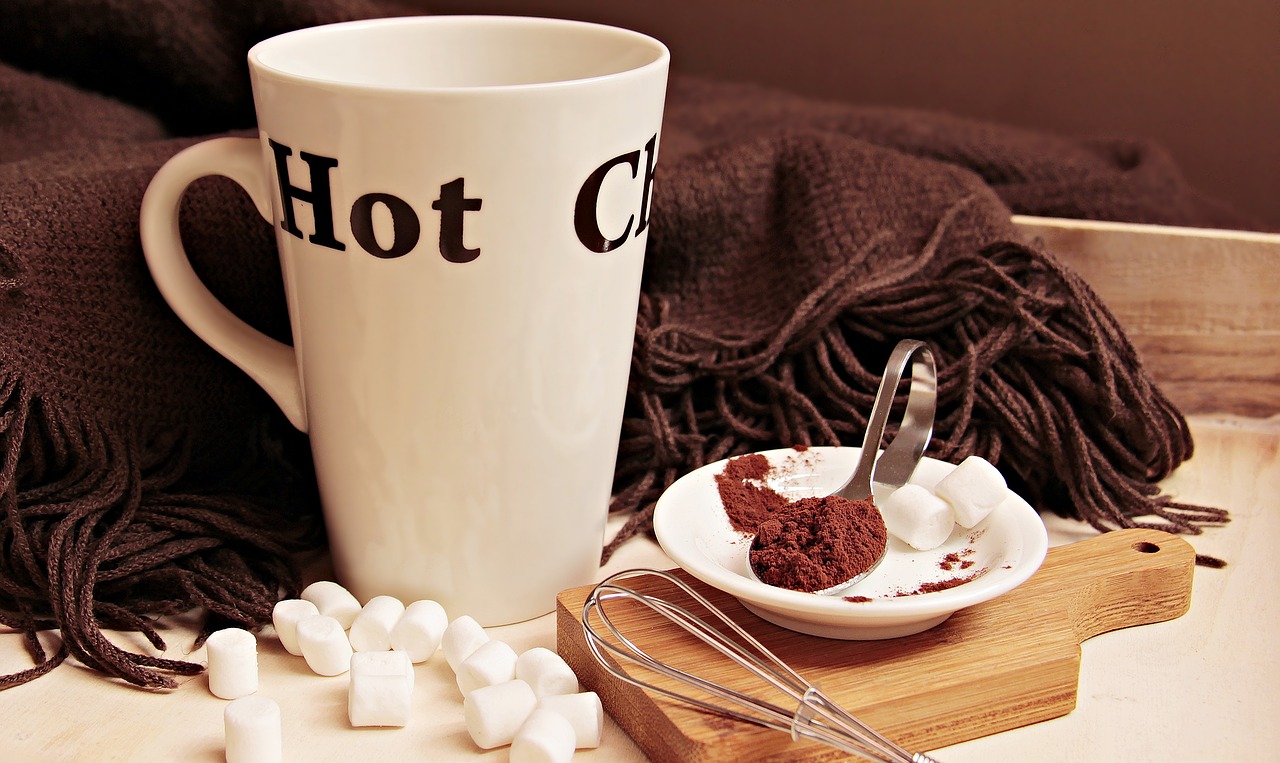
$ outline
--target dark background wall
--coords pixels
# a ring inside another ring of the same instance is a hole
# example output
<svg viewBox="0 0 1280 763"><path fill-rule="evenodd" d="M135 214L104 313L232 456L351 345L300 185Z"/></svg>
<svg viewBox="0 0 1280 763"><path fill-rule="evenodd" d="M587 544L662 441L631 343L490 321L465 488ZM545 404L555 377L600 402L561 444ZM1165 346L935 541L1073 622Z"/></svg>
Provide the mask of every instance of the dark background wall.
<svg viewBox="0 0 1280 763"><path fill-rule="evenodd" d="M674 70L777 86L807 94L862 103L921 107L1073 135L1122 135L1152 139L1171 151L1193 184L1280 229L1280 0L634 0L413 0L429 11L447 13L497 13L575 18L615 24L652 34L672 48Z"/></svg>

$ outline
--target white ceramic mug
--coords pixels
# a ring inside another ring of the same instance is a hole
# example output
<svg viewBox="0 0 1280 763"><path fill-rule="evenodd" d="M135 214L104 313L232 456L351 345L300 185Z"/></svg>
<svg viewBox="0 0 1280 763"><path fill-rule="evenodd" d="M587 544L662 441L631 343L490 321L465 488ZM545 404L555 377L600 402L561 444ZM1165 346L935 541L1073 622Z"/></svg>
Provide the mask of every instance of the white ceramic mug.
<svg viewBox="0 0 1280 763"><path fill-rule="evenodd" d="M142 203L141 238L152 276L173 310L196 334L254 378L310 438L336 574L362 601L379 594L440 601L453 616L469 614L487 626L517 621L552 611L558 590L590 581L598 568L627 384L669 58L664 45L637 32L586 23L528 18L441 16L360 21L294 31L257 44L248 54L260 139L223 138L200 143L173 157L155 176ZM192 180L222 174L242 185L276 233L294 339L292 348L257 332L227 310L195 276L178 237L179 199Z"/></svg>

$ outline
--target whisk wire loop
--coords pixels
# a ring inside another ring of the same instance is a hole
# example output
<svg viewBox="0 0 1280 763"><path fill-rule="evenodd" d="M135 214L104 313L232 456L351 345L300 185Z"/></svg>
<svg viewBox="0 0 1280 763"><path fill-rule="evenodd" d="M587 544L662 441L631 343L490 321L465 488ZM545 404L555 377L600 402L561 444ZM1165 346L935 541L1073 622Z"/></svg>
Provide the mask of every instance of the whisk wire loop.
<svg viewBox="0 0 1280 763"><path fill-rule="evenodd" d="M609 617L603 606L604 600L629 599L657 611L703 642L740 664L748 663L765 672L764 676L773 677L754 655L739 649L712 630L706 623L684 608L662 599L637 592L632 589L602 583L584 607L583 618L587 642L598 662L616 677L676 700L683 701L708 711L728 715L752 723L762 723L758 718L708 703L703 700L662 687L639 681L617 668L614 663L602 658L601 649L606 650L612 655L694 687L719 698L750 707L760 707L761 701L732 689L680 670L653 658L623 634ZM593 608L605 628L625 648L621 648L597 636L587 623ZM763 709L778 715L787 715L783 709L769 703L763 703ZM783 692L791 692L790 687L771 680ZM773 723L764 723L780 730L787 730L789 726ZM675 580L677 585L683 586L682 582Z"/></svg>
<svg viewBox="0 0 1280 763"><path fill-rule="evenodd" d="M854 717L810 683L687 583L668 573L649 569L632 569L613 574L597 585L584 602L581 621L586 642L595 659L612 675L628 683L704 711L789 733L793 739L812 739L853 754L884 763L935 763L925 755L910 753ZM627 600L652 610L789 698L796 704L785 708L758 696L745 693L656 659L626 635L609 614L605 602ZM727 629L731 636L681 604L620 584L621 580L643 576L659 578L678 589ZM624 663L638 665L729 704L725 706L641 679L620 667Z"/></svg>

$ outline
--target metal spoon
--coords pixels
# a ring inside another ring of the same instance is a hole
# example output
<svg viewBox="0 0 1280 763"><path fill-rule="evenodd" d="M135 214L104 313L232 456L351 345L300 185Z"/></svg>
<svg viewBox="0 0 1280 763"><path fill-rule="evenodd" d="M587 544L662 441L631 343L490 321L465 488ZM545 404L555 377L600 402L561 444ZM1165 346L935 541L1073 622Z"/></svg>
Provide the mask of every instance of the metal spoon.
<svg viewBox="0 0 1280 763"><path fill-rule="evenodd" d="M935 361L931 350L920 340L903 340L895 347L888 360L873 404L856 469L847 481L831 494L853 501L876 497L881 500L909 481L930 440L936 411L937 386ZM881 452L879 448L897 390L907 366L913 359L911 380L903 418L896 436ZM829 596L839 594L871 573L885 557L883 551L881 556L865 571L840 584L813 592L818 595ZM752 577L759 581L754 565L748 564Z"/></svg>

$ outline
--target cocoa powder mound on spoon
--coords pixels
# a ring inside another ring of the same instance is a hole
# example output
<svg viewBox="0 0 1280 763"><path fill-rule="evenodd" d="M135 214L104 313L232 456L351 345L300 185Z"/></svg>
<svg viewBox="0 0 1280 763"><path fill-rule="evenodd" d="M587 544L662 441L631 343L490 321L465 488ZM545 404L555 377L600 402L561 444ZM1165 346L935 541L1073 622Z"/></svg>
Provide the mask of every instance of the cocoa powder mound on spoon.
<svg viewBox="0 0 1280 763"><path fill-rule="evenodd" d="M836 496L804 498L791 502L764 483L773 469L766 457L758 453L729 459L724 469L715 479L721 500L732 527L737 531L756 536L750 552L750 562L758 578L767 584L799 591L820 591L842 583L864 572L880 559L887 545L887 531L879 511L870 500L852 501Z"/></svg>
<svg viewBox="0 0 1280 763"><path fill-rule="evenodd" d="M750 562L758 578L767 584L799 591L814 592L834 587L865 572L882 557L887 544L886 527L878 510L870 500L851 501L839 496L801 498L776 511L774 515L760 524L750 552Z"/></svg>

